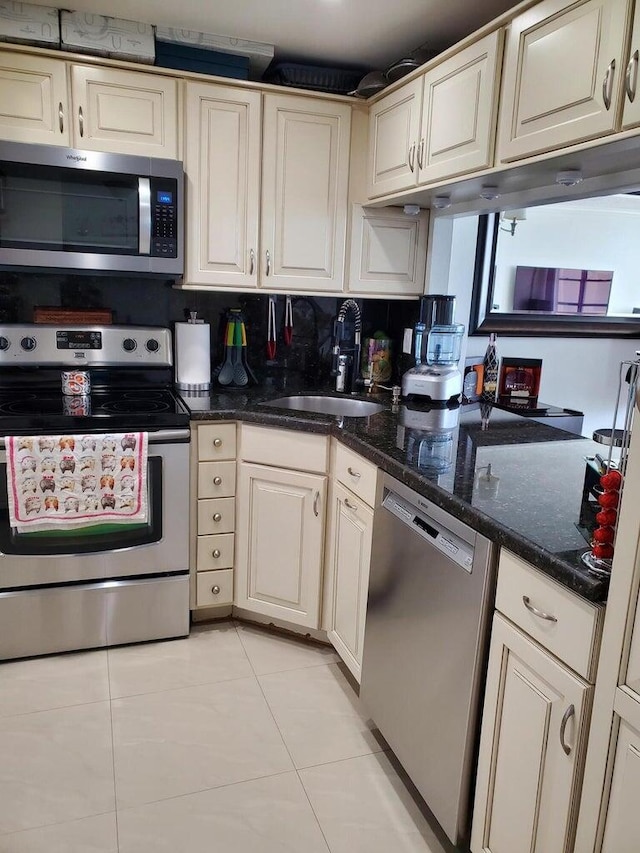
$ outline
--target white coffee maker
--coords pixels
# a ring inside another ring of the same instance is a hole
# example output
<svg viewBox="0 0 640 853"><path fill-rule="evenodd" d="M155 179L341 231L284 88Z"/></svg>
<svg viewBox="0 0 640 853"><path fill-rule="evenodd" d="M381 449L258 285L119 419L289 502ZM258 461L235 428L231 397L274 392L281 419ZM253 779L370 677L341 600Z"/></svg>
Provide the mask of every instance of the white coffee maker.
<svg viewBox="0 0 640 853"><path fill-rule="evenodd" d="M465 327L461 324L454 323L455 297L447 295L424 296L421 302L420 319L414 328L414 351L415 365L402 376L402 397L425 397L435 403L445 404L459 399L462 391L462 376L457 366L460 359Z"/></svg>

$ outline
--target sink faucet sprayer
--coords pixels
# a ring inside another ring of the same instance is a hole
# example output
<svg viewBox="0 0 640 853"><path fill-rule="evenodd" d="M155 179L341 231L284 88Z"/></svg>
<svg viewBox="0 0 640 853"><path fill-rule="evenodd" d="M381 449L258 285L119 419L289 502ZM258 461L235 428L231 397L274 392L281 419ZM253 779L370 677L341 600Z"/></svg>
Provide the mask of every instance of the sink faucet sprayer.
<svg viewBox="0 0 640 853"><path fill-rule="evenodd" d="M331 375L336 377L336 390L354 392L360 361L362 319L360 308L356 301L352 299L347 299L341 305L334 323L334 342L332 352L332 366ZM354 338L353 347L348 349L349 355L342 354L340 343L344 340L345 330L345 320L349 312L353 313L354 323Z"/></svg>

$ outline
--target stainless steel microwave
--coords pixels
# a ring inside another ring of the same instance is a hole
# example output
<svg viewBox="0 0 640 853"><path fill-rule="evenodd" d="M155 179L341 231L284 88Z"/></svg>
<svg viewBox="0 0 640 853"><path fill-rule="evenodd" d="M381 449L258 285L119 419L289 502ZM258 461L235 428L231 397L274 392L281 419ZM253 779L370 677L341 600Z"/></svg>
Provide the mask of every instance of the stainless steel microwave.
<svg viewBox="0 0 640 853"><path fill-rule="evenodd" d="M104 153L25 143L0 142L0 264L3 268L62 269L91 272L146 273L176 277L182 275L184 268L183 211L183 168L179 161Z"/></svg>

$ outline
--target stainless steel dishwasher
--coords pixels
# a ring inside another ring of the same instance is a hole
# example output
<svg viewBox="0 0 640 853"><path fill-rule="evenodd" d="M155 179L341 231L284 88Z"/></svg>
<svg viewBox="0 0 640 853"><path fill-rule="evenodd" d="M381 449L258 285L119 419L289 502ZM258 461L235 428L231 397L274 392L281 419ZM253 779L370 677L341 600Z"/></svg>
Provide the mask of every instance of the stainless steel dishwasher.
<svg viewBox="0 0 640 853"><path fill-rule="evenodd" d="M362 672L361 697L369 713L451 841L456 845L468 838L471 777L475 766L479 709L485 673L489 623L494 599L495 561L491 542L393 478L385 475L381 506L376 507Z"/></svg>

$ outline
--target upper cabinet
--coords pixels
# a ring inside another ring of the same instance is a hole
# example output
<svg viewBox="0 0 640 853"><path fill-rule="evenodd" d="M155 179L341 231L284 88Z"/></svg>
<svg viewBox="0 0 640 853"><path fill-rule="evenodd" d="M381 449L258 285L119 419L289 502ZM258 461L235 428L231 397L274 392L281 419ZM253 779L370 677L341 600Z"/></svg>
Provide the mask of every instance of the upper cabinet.
<svg viewBox="0 0 640 853"><path fill-rule="evenodd" d="M371 108L369 130L369 197L373 198L490 166L493 159L493 143L497 109L497 86L500 68L502 32L496 31L461 51L374 104Z"/></svg>
<svg viewBox="0 0 640 853"><path fill-rule="evenodd" d="M178 155L178 80L160 75L93 66L69 65L61 59L0 51L0 137L8 140L72 146L76 148L175 159Z"/></svg>
<svg viewBox="0 0 640 853"><path fill-rule="evenodd" d="M260 190L261 123L262 93L209 84L189 83L186 88L185 109L185 169L187 185L187 251L185 280L191 284L243 287L256 287L258 280L258 238Z"/></svg>
<svg viewBox="0 0 640 853"><path fill-rule="evenodd" d="M270 289L341 291L343 283L345 252L351 113L349 105L309 98L266 94L264 98L264 121L262 167L261 284Z"/></svg>
<svg viewBox="0 0 640 853"><path fill-rule="evenodd" d="M270 290L328 292L342 290L344 274L351 106L312 98L251 92L209 84L188 83L186 99L186 149L185 166L188 182L188 236L186 285L209 285L213 287L263 287Z"/></svg>
<svg viewBox="0 0 640 853"><path fill-rule="evenodd" d="M578 2L563 0L544 0L514 19L509 28L506 47L497 158L502 161L515 160L613 132L616 128L621 83L624 76L623 55L631 8L631 0L585 0Z"/></svg>
<svg viewBox="0 0 640 853"><path fill-rule="evenodd" d="M627 129L640 126L640 96L638 92L638 80L640 53L640 6L636 6L631 37L628 63L625 70L624 83L624 104L622 122L623 129Z"/></svg>

